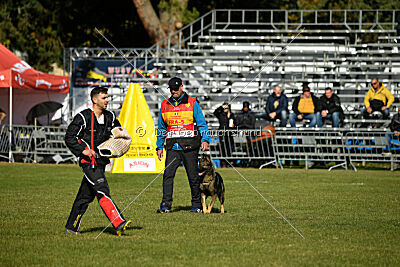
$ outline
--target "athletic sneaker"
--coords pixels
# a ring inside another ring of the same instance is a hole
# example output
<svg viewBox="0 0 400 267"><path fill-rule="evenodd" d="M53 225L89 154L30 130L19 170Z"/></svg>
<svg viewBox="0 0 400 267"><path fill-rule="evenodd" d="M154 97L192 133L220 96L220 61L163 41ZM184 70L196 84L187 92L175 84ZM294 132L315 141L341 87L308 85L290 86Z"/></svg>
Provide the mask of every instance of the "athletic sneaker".
<svg viewBox="0 0 400 267"><path fill-rule="evenodd" d="M198 208L192 207L190 211L190 213L202 213L202 210Z"/></svg>
<svg viewBox="0 0 400 267"><path fill-rule="evenodd" d="M118 236L121 236L124 232L130 225L132 222L133 221L129 220L127 221L126 221L122 223L117 227L116 232Z"/></svg>
<svg viewBox="0 0 400 267"><path fill-rule="evenodd" d="M69 234L80 235L82 234L78 231L74 231L66 228L64 232L65 234Z"/></svg>
<svg viewBox="0 0 400 267"><path fill-rule="evenodd" d="M160 209L157 210L157 213L167 213L171 211L171 206L164 202L163 201L160 205Z"/></svg>

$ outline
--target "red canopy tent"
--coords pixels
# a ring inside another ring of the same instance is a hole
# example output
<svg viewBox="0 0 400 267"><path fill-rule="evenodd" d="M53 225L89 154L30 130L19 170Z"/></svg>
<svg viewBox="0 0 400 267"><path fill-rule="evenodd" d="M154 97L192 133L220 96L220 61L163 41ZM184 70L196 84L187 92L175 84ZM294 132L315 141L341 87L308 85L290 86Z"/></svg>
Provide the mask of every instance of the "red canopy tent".
<svg viewBox="0 0 400 267"><path fill-rule="evenodd" d="M65 94L69 94L69 77L53 75L41 72L34 69L27 63L21 59L0 43L0 88L7 88L10 90L0 90L0 105L4 110L7 105L8 107L8 112L7 116L11 132L12 131L13 119L13 115L18 115L17 119L17 123L26 124L25 117L30 108L39 103L48 100L54 100L61 97L65 98ZM15 98L13 102L13 94Z"/></svg>
<svg viewBox="0 0 400 267"><path fill-rule="evenodd" d="M22 60L0 43L0 88L9 88L9 92L2 91L0 94L1 96L0 107L8 106L9 112L8 116L10 125L12 124L13 106L17 108L18 114L21 116L17 118L17 124L26 124L26 121L21 119L25 117L29 109L41 101L52 100L52 95L59 96L61 94L65 99L65 94L69 93L69 80L68 76L60 76L44 73L36 70L29 66L29 64ZM13 102L13 94L17 95ZM5 96L9 96L9 100L8 102Z"/></svg>

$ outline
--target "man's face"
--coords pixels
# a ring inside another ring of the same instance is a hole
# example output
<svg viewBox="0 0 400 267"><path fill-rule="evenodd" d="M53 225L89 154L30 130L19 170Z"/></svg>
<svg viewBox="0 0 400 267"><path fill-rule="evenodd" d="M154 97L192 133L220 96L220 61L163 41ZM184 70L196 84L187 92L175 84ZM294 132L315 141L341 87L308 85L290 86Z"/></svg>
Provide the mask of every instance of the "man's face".
<svg viewBox="0 0 400 267"><path fill-rule="evenodd" d="M223 107L222 105L224 113L228 113L229 112L229 108L228 104L224 104Z"/></svg>
<svg viewBox="0 0 400 267"><path fill-rule="evenodd" d="M325 90L325 95L327 98L331 98L331 97L333 94L332 90Z"/></svg>
<svg viewBox="0 0 400 267"><path fill-rule="evenodd" d="M379 83L377 79L372 79L371 84L372 86L376 91L379 87Z"/></svg>
<svg viewBox="0 0 400 267"><path fill-rule="evenodd" d="M93 97L93 100L94 104L102 109L106 109L108 105L109 99L108 100L109 95L106 93L99 93L99 94Z"/></svg>
<svg viewBox="0 0 400 267"><path fill-rule="evenodd" d="M282 91L280 87L278 86L276 86L273 91L275 94L275 95L279 97L281 95Z"/></svg>
<svg viewBox="0 0 400 267"><path fill-rule="evenodd" d="M170 88L170 90L172 97L176 99L180 98L183 94L183 85L181 85L178 89L174 89Z"/></svg>
<svg viewBox="0 0 400 267"><path fill-rule="evenodd" d="M244 108L243 106L243 111L247 113L249 111L249 107L245 106Z"/></svg>
<svg viewBox="0 0 400 267"><path fill-rule="evenodd" d="M306 91L303 93L305 97L309 98L311 96L311 92L310 91Z"/></svg>
<svg viewBox="0 0 400 267"><path fill-rule="evenodd" d="M400 105L398 108L398 112L400 115Z"/></svg>

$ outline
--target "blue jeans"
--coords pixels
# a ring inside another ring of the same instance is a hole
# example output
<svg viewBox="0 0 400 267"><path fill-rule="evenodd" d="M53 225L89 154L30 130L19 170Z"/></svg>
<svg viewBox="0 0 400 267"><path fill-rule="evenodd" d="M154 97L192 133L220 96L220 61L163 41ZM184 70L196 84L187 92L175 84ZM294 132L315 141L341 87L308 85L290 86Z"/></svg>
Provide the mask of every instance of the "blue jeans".
<svg viewBox="0 0 400 267"><path fill-rule="evenodd" d="M331 114L332 113L327 114L327 116L323 118L320 112L318 112L317 115L317 125L318 127L322 127L323 125L323 121L326 119L331 119L332 121L332 126L335 128L339 127L340 121L340 119L339 112L335 112Z"/></svg>
<svg viewBox="0 0 400 267"><path fill-rule="evenodd" d="M388 107L387 109L383 110L384 111L380 110L372 110L374 111L372 112L377 111L381 112L383 116L382 119L388 119L390 114L389 111ZM366 108L365 107L362 111L362 114L364 119L368 119L372 114L370 114L368 113Z"/></svg>
<svg viewBox="0 0 400 267"><path fill-rule="evenodd" d="M261 118L270 121L275 121L276 119L280 119L280 122L279 127L286 127L286 125L288 117L288 112L286 110L282 110L280 114L276 116L276 118L275 119L271 119L268 115L267 113L263 113L255 116L257 117L255 118Z"/></svg>
<svg viewBox="0 0 400 267"><path fill-rule="evenodd" d="M309 126L310 128L315 126L317 123L317 114L315 113L304 114L303 117L303 119L301 120L298 119L297 117L298 115L294 113L292 113L289 115L289 119L291 127L296 127L296 121L302 121L304 119L307 119L311 121L310 122Z"/></svg>

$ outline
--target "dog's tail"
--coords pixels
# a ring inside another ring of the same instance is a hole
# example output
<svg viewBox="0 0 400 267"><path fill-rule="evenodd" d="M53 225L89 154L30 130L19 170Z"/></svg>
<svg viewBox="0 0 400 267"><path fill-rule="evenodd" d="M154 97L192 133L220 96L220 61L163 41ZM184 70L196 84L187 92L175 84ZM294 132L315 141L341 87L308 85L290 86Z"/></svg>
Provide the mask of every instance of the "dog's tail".
<svg viewBox="0 0 400 267"><path fill-rule="evenodd" d="M225 189L222 177L221 176L219 173L216 173L215 180L216 180L215 182L217 190L217 194L219 199L222 205L223 203L224 205L224 197Z"/></svg>

